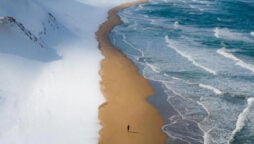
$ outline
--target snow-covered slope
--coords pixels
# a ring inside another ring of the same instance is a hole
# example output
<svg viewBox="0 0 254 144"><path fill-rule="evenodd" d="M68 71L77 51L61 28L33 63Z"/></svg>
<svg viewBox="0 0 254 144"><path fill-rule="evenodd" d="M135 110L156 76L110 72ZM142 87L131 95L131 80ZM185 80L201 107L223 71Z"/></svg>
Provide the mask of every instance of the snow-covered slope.
<svg viewBox="0 0 254 144"><path fill-rule="evenodd" d="M21 23L17 21L16 20L16 19L12 17L4 16L0 21L1 22L0 31L0 35L1 43L0 52L3 53L11 54L19 56L36 60L41 61L50 61L55 60L60 58L60 57L56 52L54 49L48 47L45 43L41 37L46 35L46 30L41 32L41 34L37 36L34 34Z"/></svg>
<svg viewBox="0 0 254 144"><path fill-rule="evenodd" d="M98 107L104 100L100 90L99 82L100 78L98 73L102 57L97 47L97 42L95 38L95 33L99 26L106 18L108 9L121 2L112 0L104 7L101 0L27 0L0 0L0 144L93 144L98 143L98 132L100 128L98 117Z"/></svg>

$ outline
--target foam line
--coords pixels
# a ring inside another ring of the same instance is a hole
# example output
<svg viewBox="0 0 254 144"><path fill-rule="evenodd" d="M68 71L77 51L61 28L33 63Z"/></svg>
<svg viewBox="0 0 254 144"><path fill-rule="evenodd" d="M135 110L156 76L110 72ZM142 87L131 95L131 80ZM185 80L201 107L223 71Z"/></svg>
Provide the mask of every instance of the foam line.
<svg viewBox="0 0 254 144"><path fill-rule="evenodd" d="M217 72L216 71L209 68L200 64L197 62L190 56L181 51L175 47L174 48L173 44L168 37L169 36L165 36L165 40L168 45L168 47L172 48L173 49L179 54L183 57L187 59L188 60L194 64L192 65L194 65L214 75L217 75Z"/></svg>
<svg viewBox="0 0 254 144"><path fill-rule="evenodd" d="M215 94L219 95L223 94L221 93L223 92L218 89L212 86L203 84L199 84L199 87L204 88L210 90L212 90Z"/></svg>
<svg viewBox="0 0 254 144"><path fill-rule="evenodd" d="M238 41L243 41L248 42L252 41L248 36L243 33L238 32L230 30L231 29L224 28L220 28L216 27L213 31L214 31L214 35L217 39L218 38L229 40Z"/></svg>
<svg viewBox="0 0 254 144"><path fill-rule="evenodd" d="M228 144L229 144L234 141L234 136L235 138L236 133L240 131L244 128L246 120L247 120L247 116L248 116L250 112L252 107L253 107L254 103L254 98L250 98L246 101L248 102L247 106L238 117L238 119L236 123L236 126L232 133L230 140L229 139Z"/></svg>
<svg viewBox="0 0 254 144"><path fill-rule="evenodd" d="M250 35L254 37L254 32L251 32Z"/></svg>
<svg viewBox="0 0 254 144"><path fill-rule="evenodd" d="M227 52L226 48L220 48L222 49L218 49L217 52L219 54L223 56L236 62L235 64L241 67L251 71L254 72L254 65L247 63L242 60L238 58L232 54L228 52Z"/></svg>

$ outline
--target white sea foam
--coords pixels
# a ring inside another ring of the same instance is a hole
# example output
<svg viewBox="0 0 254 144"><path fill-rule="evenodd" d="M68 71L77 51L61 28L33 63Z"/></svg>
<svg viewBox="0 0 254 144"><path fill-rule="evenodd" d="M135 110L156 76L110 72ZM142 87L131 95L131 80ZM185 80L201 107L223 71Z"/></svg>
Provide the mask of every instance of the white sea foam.
<svg viewBox="0 0 254 144"><path fill-rule="evenodd" d="M139 5L138 6L139 10L144 8L142 4L141 4Z"/></svg>
<svg viewBox="0 0 254 144"><path fill-rule="evenodd" d="M234 61L236 61L236 62L235 64L245 69L247 69L253 72L254 72L254 65L247 63L240 59L235 56L229 52L228 52L226 48L222 48L220 49L219 50L218 48L217 53L225 57Z"/></svg>
<svg viewBox="0 0 254 144"><path fill-rule="evenodd" d="M217 19L218 21L222 21L222 19L218 17Z"/></svg>
<svg viewBox="0 0 254 144"><path fill-rule="evenodd" d="M251 32L250 35L254 37L254 32Z"/></svg>
<svg viewBox="0 0 254 144"><path fill-rule="evenodd" d="M149 18L149 16L148 15L144 15L144 18Z"/></svg>
<svg viewBox="0 0 254 144"><path fill-rule="evenodd" d="M174 28L177 29L181 26L180 25L178 21L177 20L174 24Z"/></svg>
<svg viewBox="0 0 254 144"><path fill-rule="evenodd" d="M240 59L239 59L232 54L226 51L226 48L220 48L222 49L218 49L217 52L219 54L225 57L235 61L240 61Z"/></svg>
<svg viewBox="0 0 254 144"><path fill-rule="evenodd" d="M152 19L150 19L151 22L150 23L154 25L155 23L156 25L156 20Z"/></svg>
<svg viewBox="0 0 254 144"><path fill-rule="evenodd" d="M147 63L146 64L147 66L151 68L154 72L159 73L160 73L160 72L159 68L151 64Z"/></svg>
<svg viewBox="0 0 254 144"><path fill-rule="evenodd" d="M201 84L198 84L199 87L213 91L215 94L220 95L224 93L220 90L210 85L208 85L200 83ZM175 80L179 80L184 82L188 84L192 84L192 85L196 83L190 83L192 82L185 81L182 79L175 77L171 77ZM165 74L163 75L167 76L169 75Z"/></svg>
<svg viewBox="0 0 254 144"><path fill-rule="evenodd" d="M199 128L203 131L204 135L203 137L204 139L204 144L209 144L210 138L210 137L209 133L211 129L207 131L206 131L202 128L202 124L200 124L203 122L201 122L199 123L198 124ZM197 103L205 109L208 115L207 117L202 120L203 121L204 121L208 118L209 118L211 114L207 107L202 103L203 99L202 101L203 97L201 97L199 102L198 100Z"/></svg>
<svg viewBox="0 0 254 144"><path fill-rule="evenodd" d="M183 80L179 78L173 76L172 79L177 80ZM163 75L167 76L169 75L165 74Z"/></svg>
<svg viewBox="0 0 254 144"><path fill-rule="evenodd" d="M240 41L244 41L248 42L252 41L248 36L243 33L233 31L229 29L225 28L220 28L216 27L213 31L214 31L214 36L217 38L225 39L227 40Z"/></svg>
<svg viewBox="0 0 254 144"><path fill-rule="evenodd" d="M212 86L203 84L199 84L199 87L206 89L211 90L216 94L221 95L222 93L223 92L218 89Z"/></svg>
<svg viewBox="0 0 254 144"><path fill-rule="evenodd" d="M204 144L209 144L210 143L209 140L210 142L210 137L208 133L206 132L204 132L204 137L203 135L204 139Z"/></svg>
<svg viewBox="0 0 254 144"><path fill-rule="evenodd" d="M236 123L236 126L232 133L230 140L229 139L228 144L229 144L233 141L235 136L237 132L241 131L245 125L245 124L247 120L247 118L251 110L251 109L254 105L254 98L250 98L249 97L247 106L238 117L238 119Z"/></svg>
<svg viewBox="0 0 254 144"><path fill-rule="evenodd" d="M214 36L217 38L219 38L219 32L220 34L219 28L216 27L214 30Z"/></svg>
<svg viewBox="0 0 254 144"><path fill-rule="evenodd" d="M240 60L242 61L240 61L235 64L241 66L241 67L249 70L253 72L254 72L254 65L249 64L244 62L245 61Z"/></svg>
<svg viewBox="0 0 254 144"><path fill-rule="evenodd" d="M189 7L193 9L198 9L200 11L204 11L205 9L200 7L203 7L199 5L194 5L190 4Z"/></svg>
<svg viewBox="0 0 254 144"><path fill-rule="evenodd" d="M194 59L190 56L176 48L174 42L171 41L168 36L165 36L165 40L168 45L168 47L172 48L173 49L179 54L183 57L184 57L191 62L192 62L192 64L210 73L214 75L217 75L217 72L216 71L209 68L200 64Z"/></svg>
<svg viewBox="0 0 254 144"><path fill-rule="evenodd" d="M124 35L126 34L122 34L123 40L122 38L123 42L124 42L132 48L136 50L141 54L139 55L143 57L144 55L143 51L135 47L132 43L128 41L126 36Z"/></svg>
<svg viewBox="0 0 254 144"><path fill-rule="evenodd" d="M197 8L193 5L189 5L189 7L195 9L193 8Z"/></svg>
<svg viewBox="0 0 254 144"><path fill-rule="evenodd" d="M217 19L218 21L227 22L231 22L233 20L229 19L223 19L218 17Z"/></svg>

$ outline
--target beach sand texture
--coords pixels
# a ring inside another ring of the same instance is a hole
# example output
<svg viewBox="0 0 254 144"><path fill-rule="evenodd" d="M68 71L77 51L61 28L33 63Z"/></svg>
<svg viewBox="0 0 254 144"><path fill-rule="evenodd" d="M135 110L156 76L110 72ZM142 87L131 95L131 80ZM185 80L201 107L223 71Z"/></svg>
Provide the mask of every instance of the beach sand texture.
<svg viewBox="0 0 254 144"><path fill-rule="evenodd" d="M152 96L154 92L148 81L143 76L139 74L136 66L118 50L114 48L109 39L109 34L113 27L122 23L117 13L120 10L136 4L147 2L142 0L121 5L112 9L108 12L109 16L107 21L103 23L96 34L99 42L99 47L105 57L101 64L101 69L100 74L102 78L101 84L101 88L107 102L102 105L99 109L99 118L103 127L100 133L100 144L164 144L168 137L160 130L163 124L163 120L160 116L158 111L150 104L146 101L148 96Z"/></svg>

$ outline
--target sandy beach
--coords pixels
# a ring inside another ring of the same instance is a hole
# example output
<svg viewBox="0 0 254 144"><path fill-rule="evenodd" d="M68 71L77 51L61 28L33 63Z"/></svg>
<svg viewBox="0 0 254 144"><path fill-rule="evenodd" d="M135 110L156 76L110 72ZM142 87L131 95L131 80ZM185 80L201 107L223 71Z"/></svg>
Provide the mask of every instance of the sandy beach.
<svg viewBox="0 0 254 144"><path fill-rule="evenodd" d="M101 88L107 102L102 105L99 110L99 118L103 127L100 133L100 144L164 144L168 137L161 131L161 127L163 124L163 120L160 116L158 111L150 104L147 101L147 97L153 95L154 91L147 80L143 76L139 74L136 66L118 50L113 47L108 37L110 32L114 26L121 24L121 20L117 14L118 11L133 5L146 2L146 0L142 0L121 5L112 9L108 12L109 16L107 21L103 23L96 34L99 42L99 47L102 53L105 57L101 64L101 69L100 74L102 78L101 84Z"/></svg>

